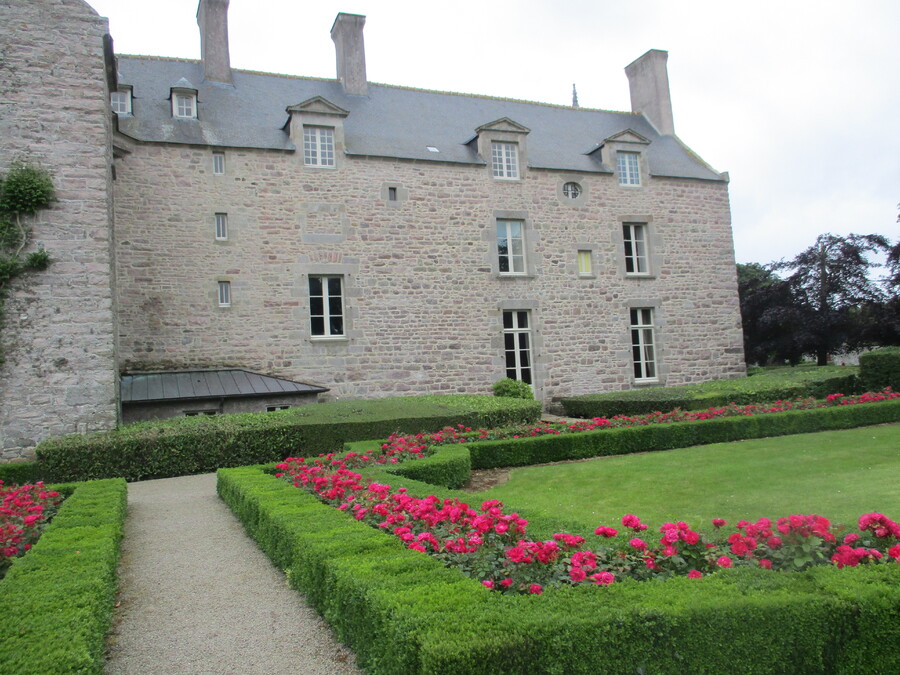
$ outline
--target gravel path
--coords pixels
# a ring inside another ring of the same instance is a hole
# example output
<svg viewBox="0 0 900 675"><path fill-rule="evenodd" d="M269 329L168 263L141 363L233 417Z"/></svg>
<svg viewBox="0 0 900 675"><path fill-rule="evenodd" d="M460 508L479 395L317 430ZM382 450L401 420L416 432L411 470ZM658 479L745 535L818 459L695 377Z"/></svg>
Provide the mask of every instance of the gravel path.
<svg viewBox="0 0 900 675"><path fill-rule="evenodd" d="M214 474L131 483L128 487L128 510L119 575L119 602L113 631L108 641L107 675L281 674L338 675L359 673L351 651L337 642L329 628L298 592L290 589L282 572L259 550L224 503L216 496Z"/></svg>

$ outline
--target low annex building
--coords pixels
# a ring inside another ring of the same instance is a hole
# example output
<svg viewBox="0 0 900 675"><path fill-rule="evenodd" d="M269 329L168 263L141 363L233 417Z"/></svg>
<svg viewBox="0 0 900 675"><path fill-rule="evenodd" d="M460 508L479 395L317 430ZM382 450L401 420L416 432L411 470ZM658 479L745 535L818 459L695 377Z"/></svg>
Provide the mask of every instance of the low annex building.
<svg viewBox="0 0 900 675"><path fill-rule="evenodd" d="M228 54L227 0L200 0L201 61L103 54L104 21L80 0L39 0L17 11L33 22L56 23L56 50L69 39L87 46L67 76L76 78L80 68L96 75L77 90L91 101L91 116L100 131L91 151L107 213L83 229L89 242L109 257L91 264L91 288L108 295L108 311L91 317L106 346L98 363L103 382L82 408L53 427L53 433L107 427L115 422L117 378L139 372L241 369L328 389L331 397L373 397L426 393L489 392L492 382L506 376L527 381L547 407L562 396L741 375L745 372L726 175L712 170L675 136L664 51L651 50L627 67L633 112L614 112L407 88L367 82L362 16L339 13L332 27L338 75L332 80L233 70ZM22 372L37 354L24 349L3 366L0 395L5 458L47 435L33 429L60 404L30 402L21 389L40 385ZM35 156L61 170L73 157L40 151ZM6 406L26 407L29 423L16 423ZM0 168L11 162L13 150L0 140ZM22 126L36 123L33 112L17 110ZM16 345L29 340L27 330L14 327ZM82 337L72 348L84 350L95 337ZM13 303L34 292L23 287ZM104 117L94 97L107 105Z"/></svg>

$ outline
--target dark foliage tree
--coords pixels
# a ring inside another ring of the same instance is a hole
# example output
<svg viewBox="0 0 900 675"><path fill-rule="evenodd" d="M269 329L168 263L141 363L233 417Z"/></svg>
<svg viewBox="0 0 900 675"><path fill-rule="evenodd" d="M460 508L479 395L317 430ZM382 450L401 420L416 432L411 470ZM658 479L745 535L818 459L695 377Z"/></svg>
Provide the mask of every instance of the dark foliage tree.
<svg viewBox="0 0 900 675"><path fill-rule="evenodd" d="M803 315L796 303L789 284L780 278L768 267L757 263L737 264L738 285L744 340L745 357L748 363L766 365L787 361L793 365L800 362L811 337L805 333Z"/></svg>
<svg viewBox="0 0 900 675"><path fill-rule="evenodd" d="M797 307L802 314L804 331L810 338L805 352L815 352L818 365L825 365L829 355L859 347L866 339L864 308L884 305L887 295L872 274L877 263L871 259L872 254L892 251L892 247L887 238L881 235L863 235L853 234L843 237L824 233L817 237L815 244L788 261L773 263L770 269L788 271L785 281L789 286Z"/></svg>

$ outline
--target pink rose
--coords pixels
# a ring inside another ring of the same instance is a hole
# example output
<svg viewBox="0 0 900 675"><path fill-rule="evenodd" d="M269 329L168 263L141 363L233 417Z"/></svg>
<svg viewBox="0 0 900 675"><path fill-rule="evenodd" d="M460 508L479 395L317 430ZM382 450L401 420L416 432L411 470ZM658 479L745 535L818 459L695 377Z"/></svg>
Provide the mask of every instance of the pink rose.
<svg viewBox="0 0 900 675"><path fill-rule="evenodd" d="M690 570L687 576L691 579L698 579L703 577L702 573L695 569L691 569L693 570Z"/></svg>
<svg viewBox="0 0 900 675"><path fill-rule="evenodd" d="M728 568L732 567L733 561L727 556L722 556L717 559L716 564L723 568Z"/></svg>

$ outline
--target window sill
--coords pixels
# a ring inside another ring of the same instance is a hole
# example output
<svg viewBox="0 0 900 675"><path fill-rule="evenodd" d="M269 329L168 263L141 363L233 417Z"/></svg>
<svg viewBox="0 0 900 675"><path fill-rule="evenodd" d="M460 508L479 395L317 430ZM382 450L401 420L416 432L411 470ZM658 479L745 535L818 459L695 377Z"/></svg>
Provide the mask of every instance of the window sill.
<svg viewBox="0 0 900 675"><path fill-rule="evenodd" d="M596 279L598 275L593 274L579 274L577 278L587 280Z"/></svg>
<svg viewBox="0 0 900 675"><path fill-rule="evenodd" d="M338 343L349 342L349 338L346 336L310 336L310 342L323 343Z"/></svg>
<svg viewBox="0 0 900 675"><path fill-rule="evenodd" d="M628 279L642 280L643 279L655 279L657 275L649 273L625 273L625 278Z"/></svg>
<svg viewBox="0 0 900 675"><path fill-rule="evenodd" d="M632 383L637 387L659 385L660 381L657 377L652 379L635 379Z"/></svg>
<svg viewBox="0 0 900 675"><path fill-rule="evenodd" d="M335 165L330 165L308 164L304 164L304 168L310 169L323 170L336 170L337 166Z"/></svg>
<svg viewBox="0 0 900 675"><path fill-rule="evenodd" d="M501 272L495 274L496 278L501 279L533 279L536 275L525 273L505 273Z"/></svg>

